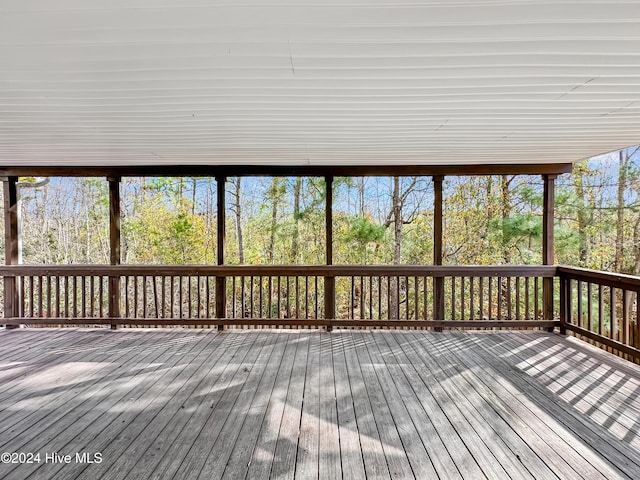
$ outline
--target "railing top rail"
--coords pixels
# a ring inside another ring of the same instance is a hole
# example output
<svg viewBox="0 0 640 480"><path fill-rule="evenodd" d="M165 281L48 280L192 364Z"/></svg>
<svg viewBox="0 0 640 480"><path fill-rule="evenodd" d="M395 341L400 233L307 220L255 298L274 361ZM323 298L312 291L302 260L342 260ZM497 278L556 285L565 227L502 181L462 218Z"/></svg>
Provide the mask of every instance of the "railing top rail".
<svg viewBox="0 0 640 480"><path fill-rule="evenodd" d="M159 276L201 275L222 276L376 276L412 276L445 277L454 276L469 277L553 277L556 273L556 266L528 265L505 265L483 266L468 265L460 266L412 265L228 265L222 266L210 265L101 265L0 265L0 276L87 276L91 275L98 276L136 275Z"/></svg>
<svg viewBox="0 0 640 480"><path fill-rule="evenodd" d="M584 268L561 265L557 267L557 275L563 277L619 288L631 290L640 290L640 277L631 275L593 270Z"/></svg>

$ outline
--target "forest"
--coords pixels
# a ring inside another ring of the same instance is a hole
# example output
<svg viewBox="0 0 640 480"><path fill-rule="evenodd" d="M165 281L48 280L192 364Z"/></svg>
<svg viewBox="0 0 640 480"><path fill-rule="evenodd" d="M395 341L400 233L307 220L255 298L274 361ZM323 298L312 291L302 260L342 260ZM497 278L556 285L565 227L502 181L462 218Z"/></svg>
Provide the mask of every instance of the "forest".
<svg viewBox="0 0 640 480"><path fill-rule="evenodd" d="M571 174L562 175L556 180L555 209L555 263L640 275L640 151L635 147L576 163ZM333 251L335 264L433 264L433 187L431 177L352 177L334 179ZM542 210L542 179L538 176L505 176L446 177L444 183L444 265L541 264ZM323 177L233 177L226 180L226 264L323 264L325 260L325 189ZM122 209L122 264L216 264L216 182L214 178L177 177L173 178L123 178L121 185ZM105 178L20 178L21 252L23 264L109 264L109 221L108 184Z"/></svg>

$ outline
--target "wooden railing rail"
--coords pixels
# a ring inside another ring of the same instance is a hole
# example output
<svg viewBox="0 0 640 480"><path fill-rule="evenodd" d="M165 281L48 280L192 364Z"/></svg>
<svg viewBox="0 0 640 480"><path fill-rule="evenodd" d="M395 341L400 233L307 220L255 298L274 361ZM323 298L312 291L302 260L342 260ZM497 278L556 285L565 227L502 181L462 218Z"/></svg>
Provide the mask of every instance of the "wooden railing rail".
<svg viewBox="0 0 640 480"><path fill-rule="evenodd" d="M557 266L557 274L560 279L560 328L562 334L568 330L610 349L616 354L640 360L640 344L639 311L640 277L610 273L566 266Z"/></svg>
<svg viewBox="0 0 640 480"><path fill-rule="evenodd" d="M555 318L544 318L542 279L555 277L555 266L421 266L303 265L296 266L256 265L195 265L167 266L145 265L93 265L41 266L0 266L0 276L17 279L19 302L13 317L5 319L6 324L27 323L187 324L339 325L450 327L553 327L557 325ZM443 312L433 306L438 293L446 300ZM436 283L442 285L443 292L434 292ZM119 291L114 296L113 285L118 285ZM438 277L442 282L432 282Z"/></svg>

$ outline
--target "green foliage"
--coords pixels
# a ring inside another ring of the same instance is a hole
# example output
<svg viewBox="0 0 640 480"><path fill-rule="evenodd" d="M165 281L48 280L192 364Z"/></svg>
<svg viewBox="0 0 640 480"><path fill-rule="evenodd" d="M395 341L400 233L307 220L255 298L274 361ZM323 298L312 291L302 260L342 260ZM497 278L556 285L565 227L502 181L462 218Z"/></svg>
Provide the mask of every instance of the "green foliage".
<svg viewBox="0 0 640 480"><path fill-rule="evenodd" d="M206 227L203 216L191 214L191 206L188 201L184 200L174 209L164 201L162 195L157 194L138 209L137 213L134 217L127 219L124 229L130 241L127 247L131 261L137 263L164 264L199 264L216 262L213 249L207 248L206 235Z"/></svg>
<svg viewBox="0 0 640 480"><path fill-rule="evenodd" d="M469 177L446 177L444 184L444 264L541 263L542 227L542 183L540 177ZM618 218L623 218L623 271L640 274L640 155L632 153L624 164L624 204L619 206L617 197L619 176L617 155L575 164L574 172L557 178L555 197L555 258L557 263L565 263L600 269L610 269L615 265ZM123 180L123 263L216 263L215 182L192 178L156 178ZM26 263L107 263L109 258L109 205L108 184L104 178L57 179L42 187L24 189L22 200L24 254ZM297 179L281 178L248 178L243 181L242 211L245 263L286 263L320 264L325 261L325 179L320 177ZM384 227L392 224L390 178L334 178L334 263L392 263L394 256L394 229ZM421 189L421 195L409 195L401 216L412 219L402 224L402 263L429 264L433 262L433 201L429 179L422 179L414 188ZM237 262L238 253L233 216L227 209L227 263ZM294 207L296 185L300 187L298 201ZM411 184L408 177L403 179L402 189ZM23 177L20 182L34 182L38 179Z"/></svg>

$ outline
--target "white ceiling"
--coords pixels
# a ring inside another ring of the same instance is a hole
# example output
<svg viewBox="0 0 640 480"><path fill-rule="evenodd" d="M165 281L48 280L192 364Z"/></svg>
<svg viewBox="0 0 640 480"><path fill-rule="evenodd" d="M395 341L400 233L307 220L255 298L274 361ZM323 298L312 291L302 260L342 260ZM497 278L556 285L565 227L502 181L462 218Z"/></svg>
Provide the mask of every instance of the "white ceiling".
<svg viewBox="0 0 640 480"><path fill-rule="evenodd" d="M640 0L621 1L459 0L287 0L0 0L0 166L33 165L195 164L428 164L569 162L640 143Z"/></svg>

